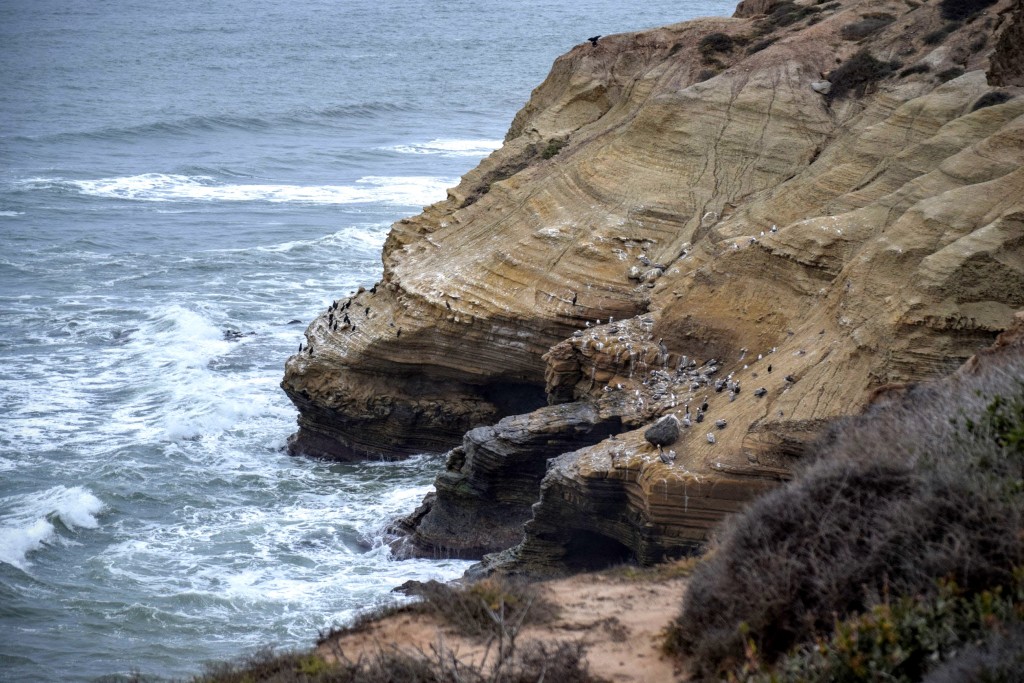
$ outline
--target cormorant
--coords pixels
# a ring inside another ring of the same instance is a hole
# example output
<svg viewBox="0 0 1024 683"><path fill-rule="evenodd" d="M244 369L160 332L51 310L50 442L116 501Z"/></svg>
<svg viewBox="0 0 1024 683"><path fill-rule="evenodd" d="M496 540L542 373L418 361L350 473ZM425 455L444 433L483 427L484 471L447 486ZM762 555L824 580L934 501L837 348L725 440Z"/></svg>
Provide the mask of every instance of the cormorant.
<svg viewBox="0 0 1024 683"><path fill-rule="evenodd" d="M592 46L597 46L599 39L603 36L599 35L594 36L587 39L590 43L591 41Z"/></svg>

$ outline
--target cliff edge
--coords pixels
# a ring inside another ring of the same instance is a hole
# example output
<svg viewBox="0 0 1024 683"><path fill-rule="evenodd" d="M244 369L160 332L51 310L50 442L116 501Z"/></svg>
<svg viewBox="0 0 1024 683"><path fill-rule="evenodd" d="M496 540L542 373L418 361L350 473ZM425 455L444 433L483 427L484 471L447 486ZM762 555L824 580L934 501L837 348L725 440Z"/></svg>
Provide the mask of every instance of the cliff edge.
<svg viewBox="0 0 1024 683"><path fill-rule="evenodd" d="M307 348L288 360L282 386L301 413L291 451L331 458L394 457L452 448L434 494L398 528L405 551L477 557L496 550L490 566L537 571L583 568L629 556L648 563L696 550L720 517L787 476L793 460L829 419L856 412L887 387L950 372L1007 328L1024 302L1024 72L1020 50L1024 19L1021 0L979 1L850 0L820 4L745 0L733 18L702 19L579 45L561 58L514 119L503 146L466 175L444 201L394 225L385 246L383 280L324 311L306 330ZM676 416L678 435L653 446L644 431L668 413Z"/></svg>

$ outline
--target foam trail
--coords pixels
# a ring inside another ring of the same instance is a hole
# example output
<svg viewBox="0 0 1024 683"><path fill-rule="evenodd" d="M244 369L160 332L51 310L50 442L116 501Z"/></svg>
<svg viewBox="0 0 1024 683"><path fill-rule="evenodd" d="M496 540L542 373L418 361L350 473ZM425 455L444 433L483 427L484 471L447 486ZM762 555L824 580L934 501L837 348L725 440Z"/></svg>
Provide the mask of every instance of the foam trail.
<svg viewBox="0 0 1024 683"><path fill-rule="evenodd" d="M11 511L0 519L0 561L24 570L29 564L28 555L50 543L57 536L54 521L58 520L71 531L77 528L95 529L99 526L97 515L103 510L103 503L84 487L71 487L57 486L44 491L11 497L3 500L3 507Z"/></svg>
<svg viewBox="0 0 1024 683"><path fill-rule="evenodd" d="M381 203L406 206L422 206L444 199L447 188L455 184L458 179L427 176L366 176L349 185L304 186L281 184L219 184L209 176L195 176L175 174L149 173L139 175L88 180L71 180L59 178L34 178L21 183L31 188L45 190L54 189L74 192L86 196L138 201L163 202L178 201L300 203L322 205L341 205L367 203Z"/></svg>
<svg viewBox="0 0 1024 683"><path fill-rule="evenodd" d="M502 146L503 141L495 139L457 139L439 138L425 142L394 146L386 149L404 154L437 155L445 157L484 157Z"/></svg>

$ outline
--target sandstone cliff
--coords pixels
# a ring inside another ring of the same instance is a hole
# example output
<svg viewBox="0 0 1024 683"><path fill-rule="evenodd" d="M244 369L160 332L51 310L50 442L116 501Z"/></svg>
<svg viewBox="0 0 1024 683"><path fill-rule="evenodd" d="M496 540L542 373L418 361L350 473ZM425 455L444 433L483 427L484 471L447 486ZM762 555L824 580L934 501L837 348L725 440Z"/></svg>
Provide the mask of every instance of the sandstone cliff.
<svg viewBox="0 0 1024 683"><path fill-rule="evenodd" d="M791 461L829 418L858 411L879 388L951 371L1007 327L1024 302L1024 108L1021 0L963 4L971 12L955 21L943 18L952 2L852 0L815 5L746 0L733 18L704 19L580 45L559 59L512 123L503 147L465 176L446 200L394 225L384 250L383 281L323 313L306 331L309 349L289 358L282 386L301 411L292 451L333 458L390 457L453 447L435 496L400 526L409 551L481 556L524 541L492 562L553 571L631 555L647 562L696 549L720 517L787 475ZM669 411L688 423L677 442L660 451L643 440L643 427Z"/></svg>

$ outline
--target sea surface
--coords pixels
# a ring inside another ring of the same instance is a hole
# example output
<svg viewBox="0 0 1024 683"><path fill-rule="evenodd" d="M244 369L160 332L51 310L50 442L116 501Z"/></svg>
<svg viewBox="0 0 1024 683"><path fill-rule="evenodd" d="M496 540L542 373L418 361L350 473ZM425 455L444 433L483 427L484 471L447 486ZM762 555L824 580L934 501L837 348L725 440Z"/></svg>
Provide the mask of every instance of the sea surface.
<svg viewBox="0 0 1024 683"><path fill-rule="evenodd" d="M282 447L295 425L295 410L278 387L286 357L296 350L307 322L332 301L380 277L380 250L390 223L444 197L446 189L499 144L515 112L545 76L554 58L589 37L733 11L733 1L651 0L646 2L525 0L508 4L473 0L178 0L5 0L0 3L0 681L86 681L117 672L188 678L207 662L240 656L264 644L307 647L320 631L386 599L391 588L409 579L457 578L469 563L444 559L397 561L380 541L385 522L412 509L430 488L440 456L426 453L401 463L333 464L285 455Z"/></svg>

